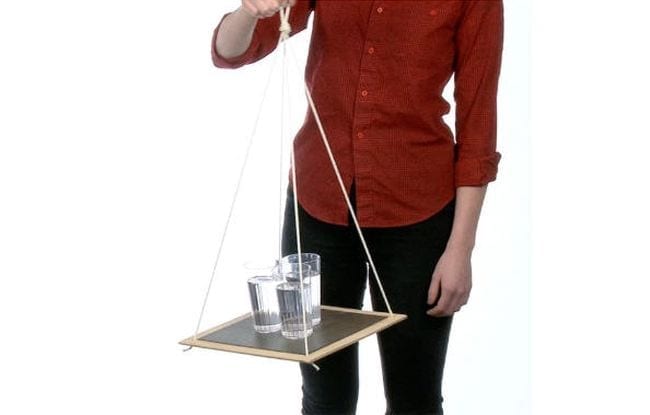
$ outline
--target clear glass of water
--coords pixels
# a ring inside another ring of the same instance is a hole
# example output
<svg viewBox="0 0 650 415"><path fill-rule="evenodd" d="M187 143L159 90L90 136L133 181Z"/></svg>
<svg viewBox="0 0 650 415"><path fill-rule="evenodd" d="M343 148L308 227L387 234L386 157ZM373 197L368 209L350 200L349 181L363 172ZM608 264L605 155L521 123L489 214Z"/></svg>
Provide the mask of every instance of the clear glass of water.
<svg viewBox="0 0 650 415"><path fill-rule="evenodd" d="M313 334L311 290L311 285L304 282L301 286L298 272L284 272L285 282L277 285L276 292L279 305L281 325L281 332L284 337L290 339L300 339ZM303 272L309 272L309 265L303 265Z"/></svg>
<svg viewBox="0 0 650 415"><path fill-rule="evenodd" d="M287 277L286 273L294 273L298 270L299 260L303 265L308 265L311 271L307 273L303 267L303 279L311 286L312 310L312 321L314 326L319 324L321 320L321 260L319 255L315 253L302 253L300 258L298 254L293 254L285 256L280 260L279 269L280 273L287 282L299 282L297 274L292 281L291 276Z"/></svg>
<svg viewBox="0 0 650 415"><path fill-rule="evenodd" d="M280 313L276 288L282 281L278 276L273 274L271 266L265 267L252 266L247 263L245 267L249 272L254 268L257 274L248 279L248 285L252 310L252 315L254 330L260 333L270 333L280 330L281 326Z"/></svg>

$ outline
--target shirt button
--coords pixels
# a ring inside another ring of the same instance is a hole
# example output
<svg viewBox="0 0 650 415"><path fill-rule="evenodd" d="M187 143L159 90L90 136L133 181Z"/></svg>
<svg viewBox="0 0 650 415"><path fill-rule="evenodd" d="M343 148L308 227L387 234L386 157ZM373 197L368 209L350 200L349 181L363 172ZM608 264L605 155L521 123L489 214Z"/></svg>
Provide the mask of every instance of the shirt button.
<svg viewBox="0 0 650 415"><path fill-rule="evenodd" d="M436 16L438 13L439 12L435 9L431 9L433 10L430 10L429 14L432 16Z"/></svg>
<svg viewBox="0 0 650 415"><path fill-rule="evenodd" d="M375 51L374 47L370 47L368 50L368 52L369 54L373 54Z"/></svg>
<svg viewBox="0 0 650 415"><path fill-rule="evenodd" d="M358 132L357 134L357 138L361 139L365 137L364 136L363 132Z"/></svg>
<svg viewBox="0 0 650 415"><path fill-rule="evenodd" d="M365 97L368 95L368 91L367 90L363 90L362 92L361 90L361 95Z"/></svg>
<svg viewBox="0 0 650 415"><path fill-rule="evenodd" d="M378 14L379 13L381 14L383 12L383 8L382 7L378 7L376 10Z"/></svg>

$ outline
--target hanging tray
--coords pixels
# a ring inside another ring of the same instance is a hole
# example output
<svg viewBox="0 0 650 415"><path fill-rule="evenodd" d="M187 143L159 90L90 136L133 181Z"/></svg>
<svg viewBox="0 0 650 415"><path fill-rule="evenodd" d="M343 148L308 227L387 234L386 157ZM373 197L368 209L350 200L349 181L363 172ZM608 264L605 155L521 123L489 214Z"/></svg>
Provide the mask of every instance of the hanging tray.
<svg viewBox="0 0 650 415"><path fill-rule="evenodd" d="M198 334L181 341L180 344L188 346L205 348L307 363L313 363L322 358L387 328L405 319L407 315L344 308L322 305L321 310L321 323L315 327L312 335L308 337L309 355L304 352L304 339L292 340L284 338L279 331L273 333L261 334L255 331L250 313L246 314Z"/></svg>

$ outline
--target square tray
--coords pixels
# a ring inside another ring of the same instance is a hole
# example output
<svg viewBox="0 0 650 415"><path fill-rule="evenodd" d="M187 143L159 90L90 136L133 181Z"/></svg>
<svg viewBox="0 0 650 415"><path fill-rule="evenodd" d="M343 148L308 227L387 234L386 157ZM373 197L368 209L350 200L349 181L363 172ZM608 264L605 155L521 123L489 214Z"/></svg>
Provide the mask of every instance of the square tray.
<svg viewBox="0 0 650 415"><path fill-rule="evenodd" d="M321 322L315 327L312 335L308 337L309 354L305 354L303 339L291 340L284 338L279 331L265 334L257 333L253 328L251 313L246 314L181 341L183 345L226 351L307 363L312 363L362 339L385 329L405 319L407 315L344 308L322 305L321 310Z"/></svg>

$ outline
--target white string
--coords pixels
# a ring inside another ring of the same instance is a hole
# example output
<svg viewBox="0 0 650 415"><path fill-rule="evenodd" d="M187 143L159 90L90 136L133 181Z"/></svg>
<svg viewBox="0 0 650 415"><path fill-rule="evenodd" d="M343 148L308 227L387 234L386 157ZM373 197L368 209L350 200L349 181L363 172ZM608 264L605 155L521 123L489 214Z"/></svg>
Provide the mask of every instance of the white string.
<svg viewBox="0 0 650 415"><path fill-rule="evenodd" d="M282 235L283 213L284 190L282 185L284 176L283 165L283 154L285 135L285 111L284 104L285 106L286 74L286 48L283 43L282 54L282 66L281 89L280 118L280 134L279 157L279 202L278 200L279 206L278 213L279 217L278 226L278 255L277 264L280 264L282 257Z"/></svg>
<svg viewBox="0 0 650 415"><path fill-rule="evenodd" d="M333 168L350 213L371 267L377 284L379 288L386 306L389 313L393 315L393 312L386 295L382 284L377 272L375 265L360 227L355 213L348 196L341 175L329 144L328 140L317 111L307 84L305 83L304 87L308 101L308 102L313 113L320 132L321 137L326 149ZM292 48L291 53L297 68L299 68L298 61Z"/></svg>
<svg viewBox="0 0 650 415"><path fill-rule="evenodd" d="M282 51L283 58L282 65L282 73L281 104L281 115L280 119L281 125L280 152L280 182L279 205L279 221L278 256L278 265L281 261L282 255L282 234L283 212L284 190L282 186L284 174L283 169L283 160L282 160L284 136L284 116L285 112L284 107L284 97L286 78L286 72L285 68L286 58L286 48L283 46ZM291 7L287 6L279 9L280 22L279 31L281 32L276 45L276 49L286 40L290 38L291 27L289 23L289 18Z"/></svg>
<svg viewBox="0 0 650 415"><path fill-rule="evenodd" d="M279 30L281 33L280 37L280 41L283 41L289 39L291 30L291 27L289 23L289 18L291 6L281 7L279 11L280 19L280 25Z"/></svg>
<svg viewBox="0 0 650 415"><path fill-rule="evenodd" d="M294 195L294 203L293 203L295 223L297 252L298 257L300 286L302 306L303 332L304 339L305 353L307 355L309 354L307 334L306 315L306 307L302 268L302 252L300 234L300 229L298 213L298 202L295 165L295 157L292 144L291 157L291 163L292 183Z"/></svg>
<svg viewBox="0 0 650 415"><path fill-rule="evenodd" d="M296 234L296 241L299 270L299 283L301 295L303 328L303 335L305 355L309 354L308 340L306 318L306 302L303 277L302 252L298 211L298 205L297 184L296 177L294 144L291 145L291 165L292 183L294 198L294 204L293 202ZM280 42L282 42L283 52L283 70L285 70L287 42L283 42L288 39L291 31L291 27L288 21L291 7L287 6L280 9L280 18L281 22L280 27ZM283 93L284 91L284 82L283 84ZM284 110L283 105L281 110Z"/></svg>
<svg viewBox="0 0 650 415"><path fill-rule="evenodd" d="M286 105L288 114L292 114L291 99L291 95L289 92L287 95ZM299 267L300 275L302 278L302 257L300 254L302 253L302 249L300 247L300 253L298 257L299 263ZM314 363L310 364L318 371L321 369ZM286 48L283 48L283 59L286 59ZM313 295L313 286L314 285L310 285L310 295ZM297 206L296 199L294 201L294 213ZM305 354L309 354L308 345L307 343L305 350L307 350ZM303 323L307 322L305 314L303 317ZM287 77L289 72L289 68L287 65L286 73ZM294 162L295 160L292 153L291 161ZM300 239L298 234L296 234L296 239L299 240ZM309 280L312 284L312 277L310 276ZM304 302L303 303L303 310L305 309ZM293 150L293 142L292 144L292 152ZM305 331L305 338L307 337ZM280 190L284 191L284 188ZM298 225L296 228L299 229Z"/></svg>
<svg viewBox="0 0 650 415"><path fill-rule="evenodd" d="M271 68L263 92L263 94L253 126L251 133L249 137L243 162L239 172L239 175L224 228L219 244L215 261L213 266L211 275L197 324L193 339L196 340L205 311L206 306L219 262L226 235L230 225L232 216L246 167L248 162L251 149L257 129L263 107L272 78L273 71L277 62L277 53L272 62Z"/></svg>

